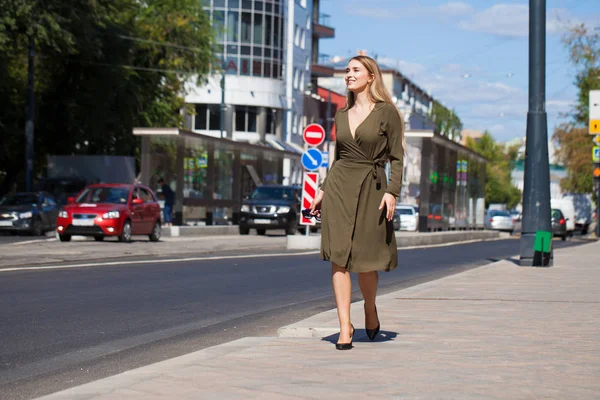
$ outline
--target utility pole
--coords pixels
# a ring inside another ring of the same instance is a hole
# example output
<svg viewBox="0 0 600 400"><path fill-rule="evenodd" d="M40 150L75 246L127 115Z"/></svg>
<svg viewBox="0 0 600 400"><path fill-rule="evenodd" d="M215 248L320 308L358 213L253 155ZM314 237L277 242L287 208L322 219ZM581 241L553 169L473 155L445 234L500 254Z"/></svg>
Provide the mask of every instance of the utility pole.
<svg viewBox="0 0 600 400"><path fill-rule="evenodd" d="M225 58L223 58L222 67L222 74L220 83L222 95L221 95L220 118L220 137L224 139L225 121L225 77L226 69Z"/></svg>
<svg viewBox="0 0 600 400"><path fill-rule="evenodd" d="M25 131L26 145L25 154L26 158L25 173L25 190L30 192L33 188L33 177L34 155L34 118L35 114L34 101L34 75L35 49L34 38L32 34L29 38L28 61L28 89Z"/></svg>
<svg viewBox="0 0 600 400"><path fill-rule="evenodd" d="M530 0L529 5L529 105L527 119L526 146L524 180L522 232L520 244L520 266L551 266L553 261L550 199L548 144L547 135L547 116L545 108L545 72L546 0ZM536 250L541 253L541 257L536 257ZM542 241L541 251L538 243Z"/></svg>

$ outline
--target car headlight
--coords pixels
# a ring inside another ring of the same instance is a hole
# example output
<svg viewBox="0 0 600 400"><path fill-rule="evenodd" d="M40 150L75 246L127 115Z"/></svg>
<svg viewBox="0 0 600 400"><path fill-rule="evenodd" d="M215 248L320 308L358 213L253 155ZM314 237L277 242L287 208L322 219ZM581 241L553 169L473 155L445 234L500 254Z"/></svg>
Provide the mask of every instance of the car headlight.
<svg viewBox="0 0 600 400"><path fill-rule="evenodd" d="M33 215L32 212L24 212L26 213L21 213L18 215L20 219L25 219L32 218Z"/></svg>
<svg viewBox="0 0 600 400"><path fill-rule="evenodd" d="M249 205L242 205L241 210L241 212L249 212L250 210L250 209Z"/></svg>
<svg viewBox="0 0 600 400"><path fill-rule="evenodd" d="M111 212L104 213L102 216L103 219L116 219L120 217L120 212L118 211L109 211Z"/></svg>
<svg viewBox="0 0 600 400"><path fill-rule="evenodd" d="M288 213L290 211L290 207L288 206L281 206L283 207L279 207L276 212L279 213Z"/></svg>
<svg viewBox="0 0 600 400"><path fill-rule="evenodd" d="M59 218L68 218L68 214L67 211L63 210L61 210L58 215Z"/></svg>

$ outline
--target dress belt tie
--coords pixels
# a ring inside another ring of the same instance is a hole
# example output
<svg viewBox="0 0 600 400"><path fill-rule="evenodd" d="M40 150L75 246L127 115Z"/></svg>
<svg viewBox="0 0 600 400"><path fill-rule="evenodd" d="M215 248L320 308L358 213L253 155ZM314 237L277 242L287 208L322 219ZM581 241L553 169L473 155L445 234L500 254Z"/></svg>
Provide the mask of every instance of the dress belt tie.
<svg viewBox="0 0 600 400"><path fill-rule="evenodd" d="M381 184L381 177L377 170L378 167L385 168L385 164L387 160L383 158L379 158L374 160L353 158L355 159L346 158L342 160L352 163L356 163L373 167L371 171L374 180L376 180L378 184Z"/></svg>

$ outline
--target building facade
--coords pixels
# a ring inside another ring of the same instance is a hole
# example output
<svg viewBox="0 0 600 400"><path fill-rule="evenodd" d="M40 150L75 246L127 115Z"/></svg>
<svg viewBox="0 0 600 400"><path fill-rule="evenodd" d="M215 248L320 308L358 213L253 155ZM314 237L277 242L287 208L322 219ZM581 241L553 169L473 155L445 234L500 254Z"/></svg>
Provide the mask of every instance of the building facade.
<svg viewBox="0 0 600 400"><path fill-rule="evenodd" d="M302 137L303 95L310 81L312 42L312 1L304 0L204 0L204 9L208 15L216 34L216 53L222 68L211 74L204 85L189 84L185 103L193 105L196 114L189 117L188 130L205 135L250 143L267 143L282 150L302 151ZM300 181L299 164L288 158L284 163L283 183L296 183Z"/></svg>
<svg viewBox="0 0 600 400"><path fill-rule="evenodd" d="M177 224L191 224L204 220L208 223L217 220L216 215L221 215L223 220L234 222L243 198L258 184L301 184L303 170L300 161L300 155L304 150L302 134L305 123L304 97L312 82L313 46L321 36L333 38L333 29L320 24L319 2L307 0L201 0L215 32L217 57L221 68L216 68L202 84L188 83L186 101L196 112L185 116L185 129L170 128L160 129L136 129L135 134L142 136L142 182L154 187L158 177L163 177L176 193L175 215Z"/></svg>

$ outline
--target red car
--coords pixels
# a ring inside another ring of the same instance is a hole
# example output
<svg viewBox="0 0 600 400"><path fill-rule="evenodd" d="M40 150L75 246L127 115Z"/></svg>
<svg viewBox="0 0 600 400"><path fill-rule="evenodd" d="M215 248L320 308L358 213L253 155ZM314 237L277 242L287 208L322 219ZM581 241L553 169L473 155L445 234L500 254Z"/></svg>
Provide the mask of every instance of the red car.
<svg viewBox="0 0 600 400"><path fill-rule="evenodd" d="M97 241L101 241L107 236L117 236L120 242L130 242L132 235L148 235L151 241L159 241L161 234L161 209L153 192L148 188L142 185L120 184L97 184L87 186L77 197L68 199L68 204L60 210L57 220L57 230L60 241L66 242L71 240L72 235L93 236Z"/></svg>

